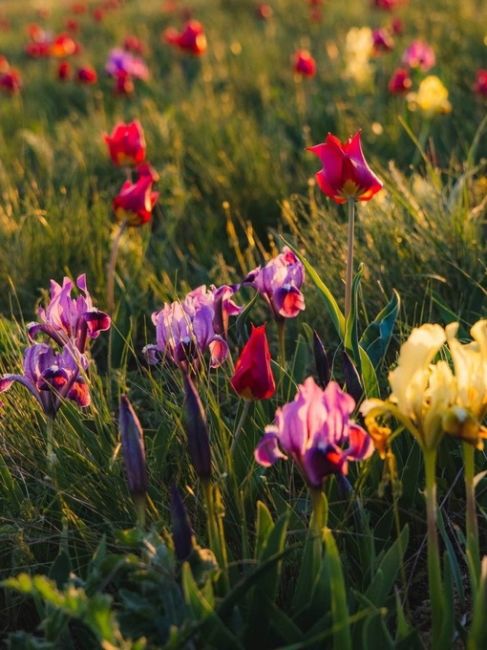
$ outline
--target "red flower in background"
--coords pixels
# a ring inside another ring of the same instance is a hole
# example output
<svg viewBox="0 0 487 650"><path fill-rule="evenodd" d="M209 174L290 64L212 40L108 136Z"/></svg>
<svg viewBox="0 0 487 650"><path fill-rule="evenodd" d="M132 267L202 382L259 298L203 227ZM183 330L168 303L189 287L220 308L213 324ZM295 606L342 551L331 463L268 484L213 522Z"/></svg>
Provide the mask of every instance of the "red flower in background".
<svg viewBox="0 0 487 650"><path fill-rule="evenodd" d="M173 28L168 28L164 33L164 38L166 42L178 48L195 56L200 56L206 52L207 48L207 41L202 24L195 20L191 20L184 25L181 33Z"/></svg>
<svg viewBox="0 0 487 650"><path fill-rule="evenodd" d="M256 15L260 20L264 20L264 21L268 20L272 17L273 13L272 7L268 4L264 3L260 3L256 8Z"/></svg>
<svg viewBox="0 0 487 650"><path fill-rule="evenodd" d="M383 187L382 183L372 171L365 160L361 145L361 136L360 131L343 143L335 136L329 133L324 143L306 148L321 159L323 167L316 175L317 182L322 192L337 203L342 204L349 200L362 201L368 201Z"/></svg>
<svg viewBox="0 0 487 650"><path fill-rule="evenodd" d="M115 165L137 165L145 160L146 150L146 144L143 129L139 122L136 120L130 123L118 123L114 128L110 135L104 134L104 140L107 145L110 156Z"/></svg>
<svg viewBox="0 0 487 650"><path fill-rule="evenodd" d="M125 221L131 226L140 226L151 220L152 212L160 193L152 191L152 178L148 175L143 175L134 183L128 180L123 184L118 194L113 201L113 208L118 221Z"/></svg>
<svg viewBox="0 0 487 650"><path fill-rule="evenodd" d="M395 94L403 94L408 92L412 86L412 80L410 76L408 68L397 68L394 72L388 84L388 88L390 93Z"/></svg>
<svg viewBox="0 0 487 650"><path fill-rule="evenodd" d="M131 95L135 91L135 87L133 79L130 74L124 71L118 71L115 77L114 93L118 95Z"/></svg>
<svg viewBox="0 0 487 650"><path fill-rule="evenodd" d="M241 353L236 363L231 385L238 395L246 399L256 400L269 399L274 395L276 387L271 365L271 356L265 329L265 325L257 327L252 327L252 332Z"/></svg>
<svg viewBox="0 0 487 650"><path fill-rule="evenodd" d="M473 88L476 93L482 96L487 97L487 69L479 69L476 74L476 79Z"/></svg>
<svg viewBox="0 0 487 650"><path fill-rule="evenodd" d="M66 61L61 61L63 62L60 62L58 67L57 74L59 80L64 81L69 79L71 75L71 68L70 64Z"/></svg>
<svg viewBox="0 0 487 650"><path fill-rule="evenodd" d="M81 83L88 85L96 84L98 79L96 71L92 67L87 65L82 67L77 70L77 80Z"/></svg>
<svg viewBox="0 0 487 650"><path fill-rule="evenodd" d="M143 55L145 54L146 48L145 44L137 37L133 35L129 35L125 37L123 43L123 47L125 50L134 54Z"/></svg>
<svg viewBox="0 0 487 650"><path fill-rule="evenodd" d="M392 51L394 47L394 40L391 34L388 29L384 28L375 29L372 33L374 54L386 53Z"/></svg>
<svg viewBox="0 0 487 650"><path fill-rule="evenodd" d="M49 54L56 58L64 58L71 55L75 54L79 51L80 47L76 41L68 34L60 34L50 43Z"/></svg>
<svg viewBox="0 0 487 650"><path fill-rule="evenodd" d="M0 88L6 92L10 94L15 94L19 92L22 86L22 82L21 77L19 71L13 68L7 69L7 71L0 73Z"/></svg>
<svg viewBox="0 0 487 650"><path fill-rule="evenodd" d="M294 60L294 71L298 74L305 77L311 77L315 76L316 72L316 62L312 55L306 50L299 50L295 53Z"/></svg>

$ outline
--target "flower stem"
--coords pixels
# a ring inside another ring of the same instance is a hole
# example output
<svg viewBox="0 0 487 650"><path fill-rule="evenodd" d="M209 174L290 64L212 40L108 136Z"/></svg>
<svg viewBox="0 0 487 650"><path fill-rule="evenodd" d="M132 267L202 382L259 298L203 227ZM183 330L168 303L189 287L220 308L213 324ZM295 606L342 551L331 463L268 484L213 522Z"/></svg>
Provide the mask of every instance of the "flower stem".
<svg viewBox="0 0 487 650"><path fill-rule="evenodd" d="M282 317L277 320L278 335L279 353L279 362L283 370L286 365L286 359L285 336L285 321Z"/></svg>
<svg viewBox="0 0 487 650"><path fill-rule="evenodd" d="M244 400L244 403L241 415L238 422L233 438L232 445L231 443L230 453L233 455L235 451L243 426L247 418L251 404L251 400Z"/></svg>
<svg viewBox="0 0 487 650"><path fill-rule="evenodd" d="M109 262L107 268L107 294L106 299L108 312L112 313L115 306L114 292L115 282L115 276L116 266L121 238L127 226L127 221L122 221L118 226L113 239Z"/></svg>
<svg viewBox="0 0 487 650"><path fill-rule="evenodd" d="M55 464L57 459L54 450L54 418L48 416L46 424L46 451L48 467L50 474L52 474L54 469Z"/></svg>
<svg viewBox="0 0 487 650"><path fill-rule="evenodd" d="M435 448L423 450L425 470L426 486L427 530L427 557L429 588L432 611L432 650L441 650L442 644L444 611L445 607L441 572L440 555L437 527L436 469L437 452Z"/></svg>
<svg viewBox="0 0 487 650"><path fill-rule="evenodd" d="M463 445L464 465L464 473L466 500L466 553L470 576L472 593L476 593L480 571L479 534L476 513L475 484L474 486L475 464L474 456L475 448L470 444L464 441Z"/></svg>
<svg viewBox="0 0 487 650"><path fill-rule="evenodd" d="M310 527L309 531L312 536L313 560L313 564L317 571L320 566L323 550L323 540L322 531L325 524L325 515L326 505L325 496L321 489L315 488L310 488L310 493L312 505L312 514L310 522Z"/></svg>
<svg viewBox="0 0 487 650"><path fill-rule="evenodd" d="M347 247L346 277L345 288L345 317L347 318L351 310L352 298L353 267L354 247L354 235L355 213L355 202L353 199L349 199L347 203L348 213Z"/></svg>
<svg viewBox="0 0 487 650"><path fill-rule="evenodd" d="M136 513L137 526L142 532L145 528L146 518L146 498L144 494L140 495L141 494L134 496L134 502Z"/></svg>

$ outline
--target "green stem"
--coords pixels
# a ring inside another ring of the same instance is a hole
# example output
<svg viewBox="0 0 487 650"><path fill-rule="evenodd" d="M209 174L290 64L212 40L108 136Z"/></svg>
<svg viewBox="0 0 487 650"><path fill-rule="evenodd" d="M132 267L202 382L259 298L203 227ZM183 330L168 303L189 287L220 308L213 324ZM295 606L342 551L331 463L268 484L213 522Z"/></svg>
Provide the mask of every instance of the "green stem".
<svg viewBox="0 0 487 650"><path fill-rule="evenodd" d="M145 494L134 495L134 501L136 513L137 527L142 531L144 531L146 522L146 499Z"/></svg>
<svg viewBox="0 0 487 650"><path fill-rule="evenodd" d="M114 309L115 305L114 291L115 285L115 274L119 248L122 236L127 226L127 222L124 221L120 223L113 239L109 262L107 268L107 295L106 299L108 312L112 313Z"/></svg>
<svg viewBox="0 0 487 650"><path fill-rule="evenodd" d="M466 551L471 583L472 593L476 593L480 572L480 563L479 540L478 525L476 513L475 484L474 486L475 466L475 458L474 460L475 448L470 444L464 441L463 445L464 465L464 473L466 500Z"/></svg>
<svg viewBox="0 0 487 650"><path fill-rule="evenodd" d="M313 553L317 564L321 559L323 543L322 540L322 530L324 526L324 517L325 513L324 502L324 497L321 489L315 488L310 488L310 493L312 505L312 514L310 522L310 531L313 537Z"/></svg>
<svg viewBox="0 0 487 650"><path fill-rule="evenodd" d="M441 571L440 555L437 527L436 469L437 449L428 449L423 450L425 470L426 486L427 532L427 557L429 588L432 611L432 650L443 650L442 641L442 634L444 607L444 598Z"/></svg>
<svg viewBox="0 0 487 650"><path fill-rule="evenodd" d="M225 543L222 524L218 520L219 516L216 511L213 486L209 480L204 480L202 483L204 491L207 511L207 528L210 548L214 553L221 571L221 578L224 592L228 592L229 588L229 582L227 568L227 560Z"/></svg>
<svg viewBox="0 0 487 650"><path fill-rule="evenodd" d="M277 322L278 333L279 353L279 362L283 370L285 369L286 365L286 359L285 336L285 320L281 317Z"/></svg>
<svg viewBox="0 0 487 650"><path fill-rule="evenodd" d="M407 590L408 583L405 570L404 561L404 550L402 546L401 529L399 510L399 497L400 495L397 476L397 470L395 457L390 448L387 454L388 471L390 478L393 502L393 512L395 525L400 557L402 558L400 569L401 580L403 591L403 603L405 603L408 609Z"/></svg>
<svg viewBox="0 0 487 650"><path fill-rule="evenodd" d="M251 400L244 400L244 404L241 415L236 428L230 450L232 456L235 452L235 451L243 426L247 418L251 404Z"/></svg>
<svg viewBox="0 0 487 650"><path fill-rule="evenodd" d="M347 201L348 215L347 244L346 278L345 285L345 317L347 318L351 311L352 297L353 268L354 248L354 235L355 213L355 202L352 198Z"/></svg>
<svg viewBox="0 0 487 650"><path fill-rule="evenodd" d="M48 416L46 426L46 450L47 460L49 472L52 475L56 461L56 456L54 450L54 418Z"/></svg>

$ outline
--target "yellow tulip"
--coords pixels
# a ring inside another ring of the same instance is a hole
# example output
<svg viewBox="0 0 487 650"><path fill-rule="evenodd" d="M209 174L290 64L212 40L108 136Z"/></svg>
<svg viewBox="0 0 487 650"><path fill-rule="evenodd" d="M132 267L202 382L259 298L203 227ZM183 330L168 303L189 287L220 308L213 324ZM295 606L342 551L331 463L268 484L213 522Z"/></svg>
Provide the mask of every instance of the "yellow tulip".
<svg viewBox="0 0 487 650"><path fill-rule="evenodd" d="M419 109L428 116L432 116L436 114L443 114L451 112L452 108L451 104L448 99L448 90L437 76L430 75L421 81L417 92L412 92L407 95L408 107L412 110Z"/></svg>

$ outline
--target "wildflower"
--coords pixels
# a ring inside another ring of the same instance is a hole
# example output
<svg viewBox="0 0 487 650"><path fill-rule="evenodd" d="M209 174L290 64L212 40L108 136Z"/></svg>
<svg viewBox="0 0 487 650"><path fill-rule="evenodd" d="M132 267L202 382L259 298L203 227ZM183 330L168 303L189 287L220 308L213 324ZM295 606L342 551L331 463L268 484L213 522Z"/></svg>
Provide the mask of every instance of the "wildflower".
<svg viewBox="0 0 487 650"><path fill-rule="evenodd" d="M221 324L231 316L239 314L242 309L231 300L234 290L226 284L219 288L213 287L209 289L203 285L187 294L184 300L165 304L161 310L152 314L152 321L156 328L156 345L146 345L143 351L149 363L154 364L166 357L178 366L184 367L209 350L211 358L210 367L214 368L220 366L225 360L228 354L228 347Z"/></svg>
<svg viewBox="0 0 487 650"><path fill-rule="evenodd" d="M487 97L487 69L479 69L476 74L475 82L473 88L476 93L484 97Z"/></svg>
<svg viewBox="0 0 487 650"><path fill-rule="evenodd" d="M105 134L104 139L108 149L112 162L116 165L137 165L145 160L146 152L146 144L143 129L140 123L137 120L129 123L120 123L116 124L111 134Z"/></svg>
<svg viewBox="0 0 487 650"><path fill-rule="evenodd" d="M70 399L82 407L87 407L90 403L90 394L82 373L87 367L88 363L85 357L68 347L64 347L61 353L56 353L49 345L41 343L29 347L25 350L23 364L23 375L13 374L6 374L0 377L0 393L9 390L14 382L18 382L28 389L38 402L47 416L54 418L61 405L62 399Z"/></svg>
<svg viewBox="0 0 487 650"><path fill-rule="evenodd" d="M373 54L374 46L373 38L371 29L367 27L359 28L354 27L349 30L346 36L345 43L345 76L354 81L360 86L366 86L371 83L372 75L372 69L370 65L370 58Z"/></svg>
<svg viewBox="0 0 487 650"><path fill-rule="evenodd" d="M445 114L451 112L452 108L448 98L448 90L437 76L431 75L423 79L420 83L418 91L407 95L408 107L412 110L420 109L427 116L432 116L436 114Z"/></svg>
<svg viewBox="0 0 487 650"><path fill-rule="evenodd" d="M111 319L107 314L95 308L88 290L86 282L86 277L83 273L76 279L76 285L82 294L74 298L70 296L74 287L73 283L69 278L65 277L62 285L51 279L50 294L50 303L45 307L39 308L38 313L40 323L32 322L27 325L28 335L34 339L39 333L44 333L60 345L70 344L77 348L83 354L86 348L87 339L96 339L102 331L108 330L111 325Z"/></svg>
<svg viewBox="0 0 487 650"><path fill-rule="evenodd" d="M127 51L133 53L133 54L144 55L146 49L144 43L137 37L133 35L127 35L123 42L123 48Z"/></svg>
<svg viewBox="0 0 487 650"><path fill-rule="evenodd" d="M252 332L241 353L236 363L234 372L231 382L232 387L241 397L251 400L258 400L269 399L274 395L276 387L271 365L271 356L267 339L265 325L257 327L252 327Z"/></svg>
<svg viewBox="0 0 487 650"><path fill-rule="evenodd" d="M147 80L149 76L149 71L144 61L140 58L136 57L130 52L125 49L120 48L116 48L110 51L107 62L105 66L105 72L116 79L119 74L125 74L137 79Z"/></svg>
<svg viewBox="0 0 487 650"><path fill-rule="evenodd" d="M266 21L272 18L273 12L272 8L269 4L265 3L260 3L256 8L256 16L261 20Z"/></svg>
<svg viewBox="0 0 487 650"><path fill-rule="evenodd" d="M359 201L369 201L383 186L381 182L369 167L364 157L361 144L361 136L360 131L345 142L341 142L336 136L329 133L324 143L307 148L321 159L323 169L316 173L317 182L322 192L331 198L337 203L345 203L350 200Z"/></svg>
<svg viewBox="0 0 487 650"><path fill-rule="evenodd" d="M288 247L284 247L279 255L272 259L263 267L258 267L249 273L242 283L253 287L267 300L276 318L295 318L305 307L304 297L301 291L301 287L304 281L304 267L294 253Z"/></svg>
<svg viewBox="0 0 487 650"><path fill-rule="evenodd" d="M82 67L77 70L77 79L81 84L91 85L96 84L98 79L96 71L90 66L87 65Z"/></svg>
<svg viewBox="0 0 487 650"><path fill-rule="evenodd" d="M184 379L185 396L183 409L185 426L188 440L188 446L192 464L199 478L205 481L209 480L211 476L211 455L207 422L204 409L197 391L190 377L185 374Z"/></svg>
<svg viewBox="0 0 487 650"><path fill-rule="evenodd" d="M10 94L17 94L20 90L22 86L22 80L19 71L13 68L11 68L5 72L0 73L0 88Z"/></svg>
<svg viewBox="0 0 487 650"><path fill-rule="evenodd" d="M372 31L373 47L373 52L375 55L392 51L394 47L394 40L391 34L388 29L383 28L379 28Z"/></svg>
<svg viewBox="0 0 487 650"><path fill-rule="evenodd" d="M128 486L130 492L136 501L144 500L147 491L148 483L143 429L130 401L126 395L122 395L120 399L119 412L119 430Z"/></svg>
<svg viewBox="0 0 487 650"><path fill-rule="evenodd" d="M72 55L78 52L79 46L72 37L66 34L59 34L50 44L49 52L50 56L57 58L64 58Z"/></svg>
<svg viewBox="0 0 487 650"><path fill-rule="evenodd" d="M113 201L113 208L118 221L121 222L126 222L131 226L140 226L150 221L152 215L152 211L158 199L159 193L152 190L153 181L150 176L145 175L139 177L137 181L133 182L129 180L125 181L118 194Z"/></svg>
<svg viewBox="0 0 487 650"><path fill-rule="evenodd" d="M61 61L59 64L57 71L57 76L59 80L64 81L68 79L71 75L71 68L70 64L66 61Z"/></svg>
<svg viewBox="0 0 487 650"><path fill-rule="evenodd" d="M306 50L298 50L294 56L294 65L293 65L295 73L304 77L311 77L315 76L316 72L316 62L310 53Z"/></svg>
<svg viewBox="0 0 487 650"><path fill-rule="evenodd" d="M279 459L287 459L289 455L298 466L310 488L321 488L324 479L331 474L347 474L349 461L358 461L367 458L373 451L370 438L365 431L349 418L355 407L354 399L341 390L337 383L331 381L323 391L312 378L308 378L299 388L294 400L276 411L274 423L266 427L265 432L255 451L255 460L264 467L269 467Z"/></svg>
<svg viewBox="0 0 487 650"><path fill-rule="evenodd" d="M425 72L432 68L436 63L436 57L433 48L427 43L423 41L417 40L410 44L403 54L402 61L404 64L411 68L418 68Z"/></svg>
<svg viewBox="0 0 487 650"><path fill-rule="evenodd" d="M167 29L164 33L164 37L166 42L174 46L195 56L200 56L206 52L207 48L207 41L202 24L195 20L189 20L184 26L181 32L179 32L173 28Z"/></svg>
<svg viewBox="0 0 487 650"><path fill-rule="evenodd" d="M388 84L388 89L391 94L403 94L409 91L412 85L412 81L409 72L407 68L397 68L394 72Z"/></svg>

